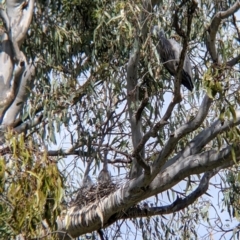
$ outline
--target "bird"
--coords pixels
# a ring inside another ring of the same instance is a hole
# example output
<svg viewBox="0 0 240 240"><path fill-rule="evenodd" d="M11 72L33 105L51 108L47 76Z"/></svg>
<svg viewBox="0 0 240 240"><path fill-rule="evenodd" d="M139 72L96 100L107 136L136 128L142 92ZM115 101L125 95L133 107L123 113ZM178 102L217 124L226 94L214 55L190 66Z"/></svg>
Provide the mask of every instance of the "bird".
<svg viewBox="0 0 240 240"><path fill-rule="evenodd" d="M110 172L106 169L102 169L99 174L98 178L97 179L99 184L110 184L111 182L111 177Z"/></svg>
<svg viewBox="0 0 240 240"><path fill-rule="evenodd" d="M154 26L152 30L153 35L158 37L157 51L160 56L161 60L162 61L164 66L172 76L175 76L177 69L182 49L181 45L173 39L167 39L164 32L160 30L158 26ZM186 55L184 61L182 72L182 80L181 84L185 86L189 91L193 91L194 86L193 84L192 69L190 60L187 54Z"/></svg>
<svg viewBox="0 0 240 240"><path fill-rule="evenodd" d="M100 172L98 177L97 179L99 184L102 185L100 184L104 185L108 184L108 186L111 182L111 175L109 171L108 170L108 162L107 157L108 153L107 149L104 149L104 153L103 168Z"/></svg>

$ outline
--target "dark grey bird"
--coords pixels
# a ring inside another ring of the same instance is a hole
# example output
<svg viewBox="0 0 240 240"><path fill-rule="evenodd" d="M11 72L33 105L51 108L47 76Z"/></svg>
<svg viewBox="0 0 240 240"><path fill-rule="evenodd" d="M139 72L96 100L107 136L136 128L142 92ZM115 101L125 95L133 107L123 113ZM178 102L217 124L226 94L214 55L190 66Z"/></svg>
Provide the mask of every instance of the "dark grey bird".
<svg viewBox="0 0 240 240"><path fill-rule="evenodd" d="M160 56L164 66L168 71L173 77L176 73L181 53L182 49L181 45L173 39L167 39L165 36L164 31L160 30L158 26L154 26L152 31L153 35L157 37L158 39L157 50ZM187 54L186 55L184 61L182 73L182 82L181 82L188 90L192 91L194 87L193 84L192 79L192 69L190 60Z"/></svg>

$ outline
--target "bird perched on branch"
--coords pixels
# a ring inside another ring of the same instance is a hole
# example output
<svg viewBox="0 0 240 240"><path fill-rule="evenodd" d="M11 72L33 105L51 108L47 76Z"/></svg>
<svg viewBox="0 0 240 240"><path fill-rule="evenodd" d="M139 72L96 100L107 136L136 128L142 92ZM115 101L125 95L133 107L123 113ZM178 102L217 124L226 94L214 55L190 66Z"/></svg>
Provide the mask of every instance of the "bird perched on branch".
<svg viewBox="0 0 240 240"><path fill-rule="evenodd" d="M181 45L173 39L167 39L165 36L164 31L160 30L158 26L154 26L152 31L153 35L157 37L158 39L157 49L158 53L160 56L164 66L168 71L171 75L175 76L177 69L182 49ZM186 55L184 61L182 73L182 82L181 82L188 90L192 91L194 87L193 84L192 79L192 69L190 60L187 54Z"/></svg>

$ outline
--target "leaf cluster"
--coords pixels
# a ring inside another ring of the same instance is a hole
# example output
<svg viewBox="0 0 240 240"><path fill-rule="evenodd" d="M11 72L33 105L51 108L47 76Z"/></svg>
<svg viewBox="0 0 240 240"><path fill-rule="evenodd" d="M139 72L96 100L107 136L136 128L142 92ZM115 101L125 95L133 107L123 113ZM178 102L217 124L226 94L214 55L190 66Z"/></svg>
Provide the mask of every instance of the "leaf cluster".
<svg viewBox="0 0 240 240"><path fill-rule="evenodd" d="M46 218L49 227L53 228L55 223L56 216L59 214L61 201L63 196L63 179L54 160L47 157L46 153L40 152L33 146L33 142L30 138L27 142L24 138L23 134L16 136L13 132L9 131L6 136L9 141L9 148L11 152L11 156L6 163L2 157L0 163L1 173L0 184L1 194L0 209L4 209L0 215L1 228L6 230L4 232L7 236L17 234L22 231L27 237L33 237L41 231L41 222Z"/></svg>

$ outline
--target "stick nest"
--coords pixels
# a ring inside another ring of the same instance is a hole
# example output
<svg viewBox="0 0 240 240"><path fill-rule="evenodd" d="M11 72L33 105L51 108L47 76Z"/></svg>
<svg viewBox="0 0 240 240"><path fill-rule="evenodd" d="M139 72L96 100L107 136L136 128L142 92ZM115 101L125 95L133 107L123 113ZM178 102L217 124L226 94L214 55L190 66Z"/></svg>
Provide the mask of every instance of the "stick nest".
<svg viewBox="0 0 240 240"><path fill-rule="evenodd" d="M108 183L104 182L106 183L101 183L92 185L87 187L85 186L80 187L78 191L75 199L71 204L71 206L76 206L81 208L94 202L97 200L99 200L102 198L106 197L118 189L119 185L115 183L112 182Z"/></svg>

